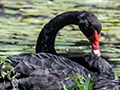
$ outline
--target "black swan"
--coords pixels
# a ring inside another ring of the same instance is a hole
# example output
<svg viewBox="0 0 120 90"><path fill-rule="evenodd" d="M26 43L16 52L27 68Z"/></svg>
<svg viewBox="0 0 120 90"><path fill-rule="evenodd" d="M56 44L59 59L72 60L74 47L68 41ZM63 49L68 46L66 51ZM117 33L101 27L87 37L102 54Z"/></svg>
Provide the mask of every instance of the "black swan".
<svg viewBox="0 0 120 90"><path fill-rule="evenodd" d="M57 16L53 19L46 25L45 26L41 32L41 33L38 38L36 49L36 53L24 53L17 55L9 56L8 59L10 59L12 63L10 64L15 68L15 72L21 73L20 74L20 75L17 79L17 81L21 90L63 90L63 88L61 82L62 82L68 87L75 84L75 82L73 81L66 81L65 78L68 77L76 77L76 73L77 73L87 78L88 74L92 75L91 76L91 80L95 79L94 83L93 90L120 90L120 87L119 82L114 80L114 73L111 66L110 65L107 61L97 56L100 56L99 47L99 39L100 35L101 25L97 17L92 14L88 12L82 11L70 11ZM82 31L91 42L93 48L93 52L97 50L97 55L96 53L84 56L78 57L65 58L65 57L58 55L57 54L54 48L54 46L55 36L59 29L68 24L74 24L79 25L79 26ZM9 90L10 86L8 85L9 86L4 86ZM93 38L91 40L90 36L91 37Z"/></svg>

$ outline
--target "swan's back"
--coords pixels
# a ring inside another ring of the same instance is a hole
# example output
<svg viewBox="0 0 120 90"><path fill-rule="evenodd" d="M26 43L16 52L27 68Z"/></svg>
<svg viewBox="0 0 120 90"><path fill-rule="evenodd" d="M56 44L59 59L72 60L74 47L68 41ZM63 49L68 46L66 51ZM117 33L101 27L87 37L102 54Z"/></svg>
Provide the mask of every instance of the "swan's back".
<svg viewBox="0 0 120 90"><path fill-rule="evenodd" d="M70 77L76 78L76 73L78 73L86 78L88 74L93 74L85 68L77 63L74 62L66 58L61 56L57 56L52 54L46 53L27 53L22 53L24 54L15 55L8 57L13 63L12 62L12 66L15 66L15 72L17 72L21 73L21 78L17 81L19 81L19 85L28 89L35 90L38 88L41 90L60 90L64 89L62 87L61 81L62 82L68 87L72 86L70 85L75 85L75 82L73 81L66 81L65 78Z"/></svg>
<svg viewBox="0 0 120 90"><path fill-rule="evenodd" d="M86 68L82 66L77 63L74 62L67 58L61 56L57 56L49 53L22 53L22 54L10 56L8 58L13 62L15 63L12 63L12 66L16 66L17 64L17 68L14 70L17 72L19 72L24 75L31 75L31 72L33 75L33 71L37 69L38 68L44 68L47 70L45 71L50 70L47 72L45 74L49 72L50 73L49 71L52 70L55 70L57 74L57 71L59 71L67 76L71 75L72 77L75 76L75 73L79 73L84 75L82 76L87 76L85 75L84 74L85 71L86 73L89 72ZM37 73L41 75L42 74L41 72ZM82 71L83 70L83 73Z"/></svg>
<svg viewBox="0 0 120 90"><path fill-rule="evenodd" d="M12 62L12 66L16 67L14 72L18 72L22 74L21 75L18 80L19 86L22 86L22 90L23 88L23 87L28 90L63 90L61 82L62 82L68 87L72 85L75 85L75 82L70 80L66 81L65 78L70 77L76 78L76 73L77 73L86 78L87 78L88 74L89 74L92 76L91 81L95 75L95 81L94 85L93 90L114 90L117 86L117 89L115 90L119 90L119 83L114 81L114 73L110 64L100 57L98 57L94 55L93 54L81 57L76 57L77 63L75 61L74 63L75 59L74 57L74 62L73 60L72 62L73 58L69 59L64 57L51 54L47 53L22 53L24 54L15 55L8 57ZM102 88L108 88L106 89L100 89ZM106 85L106 86L104 85L105 83ZM109 87L112 86L112 88Z"/></svg>

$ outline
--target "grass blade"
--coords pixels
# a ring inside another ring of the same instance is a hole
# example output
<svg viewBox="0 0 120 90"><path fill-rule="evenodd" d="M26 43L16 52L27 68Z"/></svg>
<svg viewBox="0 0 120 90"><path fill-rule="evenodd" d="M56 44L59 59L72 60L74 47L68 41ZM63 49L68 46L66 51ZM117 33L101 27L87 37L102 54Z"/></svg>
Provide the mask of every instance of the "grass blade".
<svg viewBox="0 0 120 90"><path fill-rule="evenodd" d="M88 77L84 85L84 86L83 90L88 90L89 89L90 79L91 77L89 73L88 76Z"/></svg>

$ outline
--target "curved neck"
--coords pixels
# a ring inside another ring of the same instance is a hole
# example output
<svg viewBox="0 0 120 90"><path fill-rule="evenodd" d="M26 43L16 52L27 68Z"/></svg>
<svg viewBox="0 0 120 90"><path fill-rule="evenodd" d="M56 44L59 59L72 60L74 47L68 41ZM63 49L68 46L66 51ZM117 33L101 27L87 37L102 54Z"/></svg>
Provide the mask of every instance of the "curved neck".
<svg viewBox="0 0 120 90"><path fill-rule="evenodd" d="M79 17L77 16L79 16L81 12L79 11L74 11L70 12L67 12L60 15L59 15L53 19L47 24L46 24L39 35L36 46L36 53L43 52L55 54L57 54L54 47L55 38L58 31L62 28L67 25L72 24L78 25L79 21Z"/></svg>

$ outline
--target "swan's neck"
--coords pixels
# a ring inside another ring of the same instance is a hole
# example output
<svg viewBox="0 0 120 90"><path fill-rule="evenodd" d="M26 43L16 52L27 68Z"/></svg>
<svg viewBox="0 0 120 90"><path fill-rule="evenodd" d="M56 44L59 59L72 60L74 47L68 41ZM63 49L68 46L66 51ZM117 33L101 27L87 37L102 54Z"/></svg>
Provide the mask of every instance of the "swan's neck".
<svg viewBox="0 0 120 90"><path fill-rule="evenodd" d="M53 19L47 24L45 25L40 34L37 41L36 49L36 53L43 52L51 53L53 54L57 54L54 48L54 44L56 35L58 31L66 25L73 24L74 24L78 25L79 19L78 17L81 12L79 11L74 11L72 12L73 13L69 12L59 15Z"/></svg>

